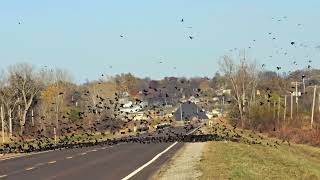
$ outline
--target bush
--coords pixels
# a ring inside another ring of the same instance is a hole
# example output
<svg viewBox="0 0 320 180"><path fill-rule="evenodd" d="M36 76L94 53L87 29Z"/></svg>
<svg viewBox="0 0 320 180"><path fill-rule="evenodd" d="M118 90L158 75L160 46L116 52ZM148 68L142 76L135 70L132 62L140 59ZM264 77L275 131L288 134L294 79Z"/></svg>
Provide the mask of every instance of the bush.
<svg viewBox="0 0 320 180"><path fill-rule="evenodd" d="M295 128L286 127L281 129L280 132L273 134L276 136L282 139L288 140L295 143L304 144L309 144L315 146L320 146L320 129L306 130Z"/></svg>
<svg viewBox="0 0 320 180"><path fill-rule="evenodd" d="M70 109L69 107L67 111L69 114L69 119L73 122L74 122L80 119L80 115L79 115L81 111L79 107L70 107Z"/></svg>

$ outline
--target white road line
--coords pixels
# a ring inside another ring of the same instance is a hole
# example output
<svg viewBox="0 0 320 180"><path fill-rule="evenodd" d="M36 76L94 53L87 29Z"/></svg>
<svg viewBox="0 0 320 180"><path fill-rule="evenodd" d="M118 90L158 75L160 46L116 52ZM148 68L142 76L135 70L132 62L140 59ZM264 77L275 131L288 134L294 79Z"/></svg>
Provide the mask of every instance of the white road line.
<svg viewBox="0 0 320 180"><path fill-rule="evenodd" d="M39 163L34 166L37 167L45 165L44 163Z"/></svg>
<svg viewBox="0 0 320 180"><path fill-rule="evenodd" d="M36 152L27 154L23 154L10 157L6 158L0 159L0 161L3 161L17 158L29 156L40 154L46 153L54 151L55 150L47 150L49 151Z"/></svg>
<svg viewBox="0 0 320 180"><path fill-rule="evenodd" d="M87 153L96 152L98 150L95 149L93 150L91 150L84 153Z"/></svg>
<svg viewBox="0 0 320 180"><path fill-rule="evenodd" d="M30 167L25 169L27 171L29 171L34 169L34 167Z"/></svg>
<svg viewBox="0 0 320 180"><path fill-rule="evenodd" d="M72 159L73 157L71 155L70 157L66 157L66 159Z"/></svg>
<svg viewBox="0 0 320 180"><path fill-rule="evenodd" d="M57 162L58 161L52 161L48 162L48 164L53 164Z"/></svg>
<svg viewBox="0 0 320 180"><path fill-rule="evenodd" d="M0 179L1 178L7 177L7 175L0 175Z"/></svg>
<svg viewBox="0 0 320 180"><path fill-rule="evenodd" d="M121 179L124 180L128 180L141 171L146 167L148 166L155 161L162 155L168 151L178 143L179 142L176 142L163 151L155 156L155 157L145 164L136 170L131 173L127 176ZM196 131L197 130L203 126L201 125L191 131L186 134L189 135Z"/></svg>
<svg viewBox="0 0 320 180"><path fill-rule="evenodd" d="M81 155L83 155L81 156L88 154L85 152L80 154Z"/></svg>
<svg viewBox="0 0 320 180"><path fill-rule="evenodd" d="M3 161L17 158L29 156L35 155L42 154L55 151L56 150L49 150L47 151L37 152L26 154L22 154L13 156L6 158L4 158L0 159L0 162ZM105 147L101 149L104 149L102 150L109 148L107 147ZM109 147L113 147L114 146L109 146ZM63 148L61 149L66 149L64 148Z"/></svg>
<svg viewBox="0 0 320 180"><path fill-rule="evenodd" d="M0 159L0 161L2 161L15 158L20 157L23 155L18 155L20 154L9 157ZM3 156L5 155L0 155Z"/></svg>
<svg viewBox="0 0 320 180"><path fill-rule="evenodd" d="M162 155L168 151L178 143L179 142L176 142L163 151L155 156L155 157L145 164L136 170L131 173L127 176L121 179L124 180L128 180L141 171L146 167L148 166L155 161Z"/></svg>
<svg viewBox="0 0 320 180"><path fill-rule="evenodd" d="M185 135L190 135L191 134L202 127L202 125L199 126L188 133Z"/></svg>

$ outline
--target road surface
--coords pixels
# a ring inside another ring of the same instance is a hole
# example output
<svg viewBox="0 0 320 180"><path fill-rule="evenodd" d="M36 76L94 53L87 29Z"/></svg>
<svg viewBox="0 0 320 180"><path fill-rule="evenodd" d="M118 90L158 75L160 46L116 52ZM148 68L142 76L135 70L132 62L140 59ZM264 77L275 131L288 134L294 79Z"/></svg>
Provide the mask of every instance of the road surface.
<svg viewBox="0 0 320 180"><path fill-rule="evenodd" d="M13 180L21 179L26 180L68 180L72 179L81 180L92 180L121 179L125 178L132 179L146 179L154 174L159 169L161 165L173 156L177 150L183 146L183 143L154 143L150 144L130 143L125 143L111 146L98 146L82 148L60 150L38 154L0 161L0 180L4 179ZM181 128L175 128L174 131L181 133L187 133Z"/></svg>

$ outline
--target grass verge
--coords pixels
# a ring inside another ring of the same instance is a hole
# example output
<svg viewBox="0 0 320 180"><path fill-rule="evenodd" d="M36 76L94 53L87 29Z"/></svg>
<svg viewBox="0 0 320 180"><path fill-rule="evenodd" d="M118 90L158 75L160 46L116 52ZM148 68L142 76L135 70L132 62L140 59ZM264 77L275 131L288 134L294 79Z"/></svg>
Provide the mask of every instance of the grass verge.
<svg viewBox="0 0 320 180"><path fill-rule="evenodd" d="M302 145L295 145L287 146L283 145L276 148L268 147L260 145L250 145L241 143L227 142L207 142L199 167L202 172L202 176L201 179L277 179L288 179L292 180L297 179L306 179L310 180L315 179L320 179L320 149L318 148Z"/></svg>

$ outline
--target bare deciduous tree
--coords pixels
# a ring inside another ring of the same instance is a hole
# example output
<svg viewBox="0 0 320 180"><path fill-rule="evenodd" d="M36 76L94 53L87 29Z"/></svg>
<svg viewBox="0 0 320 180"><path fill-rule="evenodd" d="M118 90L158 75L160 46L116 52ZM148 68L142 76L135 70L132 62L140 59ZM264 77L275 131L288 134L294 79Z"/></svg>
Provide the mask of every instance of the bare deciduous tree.
<svg viewBox="0 0 320 180"><path fill-rule="evenodd" d="M8 122L9 136L12 137L13 131L13 113L19 102L18 92L19 91L11 86L10 86L7 74L6 74L3 72L1 76L0 85L0 100L3 105L4 103L4 107L7 112L8 118Z"/></svg>
<svg viewBox="0 0 320 180"><path fill-rule="evenodd" d="M13 131L13 116L12 116L14 111L18 104L19 103L18 92L10 87L4 87L0 90L0 94L1 102L3 103L6 110L7 111L8 119L9 136L12 137Z"/></svg>
<svg viewBox="0 0 320 180"><path fill-rule="evenodd" d="M27 114L36 96L39 92L41 89L41 83L40 78L36 72L35 73L34 67L28 64L18 64L9 67L9 82L12 87L18 90L19 95L21 98L21 104L23 108L23 110L20 120L19 118L20 124L20 134L22 135L24 131L24 128L26 121Z"/></svg>
<svg viewBox="0 0 320 180"><path fill-rule="evenodd" d="M233 92L233 97L236 102L238 109L240 117L242 127L244 127L244 124L247 117L247 112L249 103L248 98L253 99L255 95L255 91L257 84L258 70L256 64L248 61L245 57L240 59L239 65L236 63L229 57L225 55L220 63L220 67L222 72L231 84Z"/></svg>

